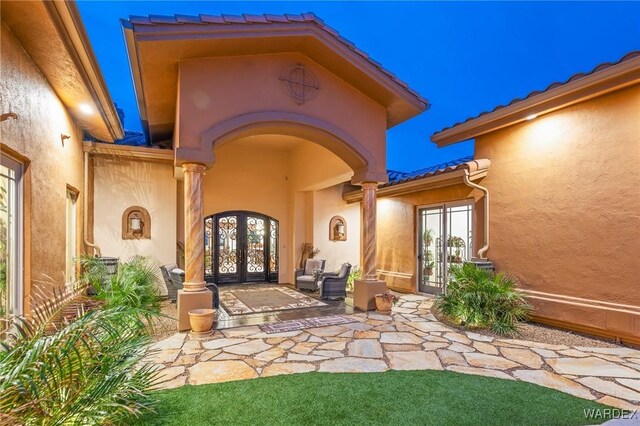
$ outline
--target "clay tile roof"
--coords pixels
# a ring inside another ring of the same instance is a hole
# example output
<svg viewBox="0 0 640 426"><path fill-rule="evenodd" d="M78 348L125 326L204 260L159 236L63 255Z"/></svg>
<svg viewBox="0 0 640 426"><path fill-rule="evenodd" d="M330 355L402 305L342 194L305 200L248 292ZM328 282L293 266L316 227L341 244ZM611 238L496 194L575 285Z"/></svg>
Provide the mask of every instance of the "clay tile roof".
<svg viewBox="0 0 640 426"><path fill-rule="evenodd" d="M517 98L513 100L506 105L499 105L489 111L482 112L475 116L470 117L465 120L444 128L433 134L436 135L445 131L483 116L494 112L506 107L541 94L585 77L640 56L640 51L635 51L628 53L619 60L615 62L601 63L589 72L583 72L574 74L567 80L563 82L554 82L542 90L535 90L523 98Z"/></svg>
<svg viewBox="0 0 640 426"><path fill-rule="evenodd" d="M262 24L267 24L271 22L282 23L302 23L306 22L313 23L375 67L389 78L399 85L427 107L431 104L417 92L409 87L407 83L403 81L387 70L378 62L374 60L365 52L357 48L355 44L341 36L335 29L324 23L324 21L311 12L300 14L292 14L276 15L272 14L256 15L228 15L224 14L219 16L207 15L192 16L182 15L169 16L151 15L147 17L137 16L130 16L129 20L130 24L141 25L172 24L178 25L193 24L245 24L249 25Z"/></svg>
<svg viewBox="0 0 640 426"><path fill-rule="evenodd" d="M405 172L393 170L387 170L389 182L380 186L380 188L387 187L428 177L466 168L471 171L475 171L481 169L487 169L490 164L489 160L483 159L474 160L473 155L445 162L433 165L411 172Z"/></svg>

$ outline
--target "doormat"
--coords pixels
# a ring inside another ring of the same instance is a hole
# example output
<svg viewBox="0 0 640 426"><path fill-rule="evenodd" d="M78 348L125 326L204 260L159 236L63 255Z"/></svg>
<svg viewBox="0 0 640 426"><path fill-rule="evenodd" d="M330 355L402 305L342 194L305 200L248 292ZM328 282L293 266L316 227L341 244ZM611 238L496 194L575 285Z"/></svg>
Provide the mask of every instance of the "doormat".
<svg viewBox="0 0 640 426"><path fill-rule="evenodd" d="M219 300L224 309L231 315L236 315L252 313L260 313L303 308L326 306L326 303L309 296L304 295L293 289L282 286L260 286L243 289L244 288L219 289Z"/></svg>
<svg viewBox="0 0 640 426"><path fill-rule="evenodd" d="M357 321L350 316L340 315L330 315L332 316L317 317L279 322L278 323L262 324L257 326L264 332L268 334L279 333L318 327L338 325L355 322Z"/></svg>

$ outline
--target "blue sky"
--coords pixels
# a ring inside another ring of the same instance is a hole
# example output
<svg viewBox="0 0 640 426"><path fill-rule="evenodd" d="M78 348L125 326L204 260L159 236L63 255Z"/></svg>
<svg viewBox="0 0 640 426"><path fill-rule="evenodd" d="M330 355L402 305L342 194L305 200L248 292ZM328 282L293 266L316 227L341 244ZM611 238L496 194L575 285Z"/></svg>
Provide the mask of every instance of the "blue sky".
<svg viewBox="0 0 640 426"><path fill-rule="evenodd" d="M426 97L432 104L431 110L388 131L388 168L407 171L472 154L473 142L467 142L439 149L428 139L433 132L544 87L555 81L564 81L577 72L589 71L600 63L616 61L629 51L640 50L640 2L340 2L336 1L318 2L295 1L279 2L146 1L142 2L112 1L79 1L78 6L113 99L125 110L127 130L141 130L120 21L130 15L303 13L310 10Z"/></svg>

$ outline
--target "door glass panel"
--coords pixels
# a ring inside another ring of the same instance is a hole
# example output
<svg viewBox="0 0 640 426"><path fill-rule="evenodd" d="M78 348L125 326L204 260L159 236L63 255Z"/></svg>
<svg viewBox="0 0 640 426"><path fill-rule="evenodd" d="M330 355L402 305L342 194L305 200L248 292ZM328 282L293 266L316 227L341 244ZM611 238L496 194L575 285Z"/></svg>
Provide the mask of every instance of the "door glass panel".
<svg viewBox="0 0 640 426"><path fill-rule="evenodd" d="M75 281L76 275L75 259L76 253L76 209L77 193L67 188L66 209L66 271L65 275L67 284L71 284Z"/></svg>
<svg viewBox="0 0 640 426"><path fill-rule="evenodd" d="M237 267L238 251L237 247L238 225L237 216L227 216L219 218L218 225L218 272L222 274L237 273Z"/></svg>
<svg viewBox="0 0 640 426"><path fill-rule="evenodd" d="M466 205L451 207L447 207L447 222L448 226L447 249L447 261L451 264L460 264L470 260L472 256L472 205Z"/></svg>
<svg viewBox="0 0 640 426"><path fill-rule="evenodd" d="M246 272L252 273L257 272L265 272L265 220L261 218L251 216L247 216L246 220L247 228L246 266Z"/></svg>
<svg viewBox="0 0 640 426"><path fill-rule="evenodd" d="M214 243L213 224L213 218L208 216L205 220L205 232L204 236L205 254L204 253L205 261L205 275L212 276L214 272L213 261L213 255L214 251L213 249L215 242Z"/></svg>
<svg viewBox="0 0 640 426"><path fill-rule="evenodd" d="M0 332L8 327L8 318L21 313L22 303L21 299L20 266L20 261L18 253L19 247L19 201L20 203L18 189L21 166L5 156L0 167Z"/></svg>
<svg viewBox="0 0 640 426"><path fill-rule="evenodd" d="M277 245L278 227L278 222L274 220L270 220L270 246L269 251L270 255L269 264L269 273L278 273L278 249Z"/></svg>
<svg viewBox="0 0 640 426"><path fill-rule="evenodd" d="M442 288L444 266L442 240L443 242L443 209L439 207L420 210L420 239L419 237L420 251L420 283L421 291L429 291L428 286L437 289Z"/></svg>

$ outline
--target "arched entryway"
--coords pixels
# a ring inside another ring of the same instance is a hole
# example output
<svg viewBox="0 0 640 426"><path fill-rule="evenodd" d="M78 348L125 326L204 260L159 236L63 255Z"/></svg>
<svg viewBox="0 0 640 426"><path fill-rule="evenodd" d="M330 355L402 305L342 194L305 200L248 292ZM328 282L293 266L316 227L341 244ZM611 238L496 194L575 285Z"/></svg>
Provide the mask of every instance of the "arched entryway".
<svg viewBox="0 0 640 426"><path fill-rule="evenodd" d="M279 221L271 217L257 212L236 210L218 213L204 218L204 240L205 252L204 258L205 268L205 278L219 284L230 283L272 282L278 282L278 254Z"/></svg>

